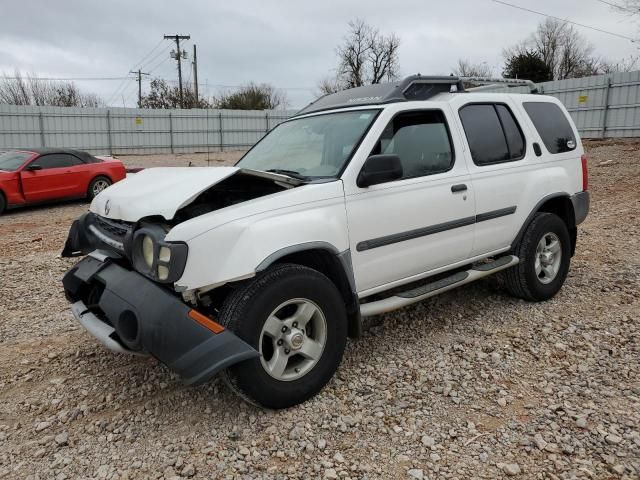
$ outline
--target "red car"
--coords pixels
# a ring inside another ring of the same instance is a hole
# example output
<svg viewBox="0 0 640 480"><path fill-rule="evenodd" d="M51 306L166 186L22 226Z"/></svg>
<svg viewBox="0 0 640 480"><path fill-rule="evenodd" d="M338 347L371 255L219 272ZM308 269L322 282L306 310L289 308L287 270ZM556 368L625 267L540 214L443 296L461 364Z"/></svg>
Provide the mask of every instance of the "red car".
<svg viewBox="0 0 640 480"><path fill-rule="evenodd" d="M90 200L110 185L123 179L126 175L125 168L121 161L108 157L96 157L81 151L66 149L42 149L10 150L0 151L0 214L8 207L30 204L69 198L86 198Z"/></svg>

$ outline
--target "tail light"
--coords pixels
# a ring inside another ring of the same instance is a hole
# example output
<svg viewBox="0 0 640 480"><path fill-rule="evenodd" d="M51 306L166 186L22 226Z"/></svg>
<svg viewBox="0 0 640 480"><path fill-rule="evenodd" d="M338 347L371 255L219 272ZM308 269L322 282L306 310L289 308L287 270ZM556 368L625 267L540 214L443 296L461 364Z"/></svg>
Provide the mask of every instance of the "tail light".
<svg viewBox="0 0 640 480"><path fill-rule="evenodd" d="M582 190L587 192L588 188L588 172L587 157L584 153L581 157L582 173Z"/></svg>

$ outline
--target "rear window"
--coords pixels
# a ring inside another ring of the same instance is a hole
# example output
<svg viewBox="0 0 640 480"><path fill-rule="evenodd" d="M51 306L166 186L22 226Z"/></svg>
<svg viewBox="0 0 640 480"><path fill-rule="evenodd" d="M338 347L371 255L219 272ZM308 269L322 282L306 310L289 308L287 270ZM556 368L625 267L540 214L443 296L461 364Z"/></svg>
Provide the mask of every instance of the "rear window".
<svg viewBox="0 0 640 480"><path fill-rule="evenodd" d="M556 154L570 151L575 149L577 145L573 130L564 113L557 104L546 102L524 102L523 105L526 111L533 123L548 151L552 154Z"/></svg>
<svg viewBox="0 0 640 480"><path fill-rule="evenodd" d="M469 104L460 109L459 113L474 163L479 166L518 160L524 157L525 150L525 140L520 128L508 107L501 104Z"/></svg>

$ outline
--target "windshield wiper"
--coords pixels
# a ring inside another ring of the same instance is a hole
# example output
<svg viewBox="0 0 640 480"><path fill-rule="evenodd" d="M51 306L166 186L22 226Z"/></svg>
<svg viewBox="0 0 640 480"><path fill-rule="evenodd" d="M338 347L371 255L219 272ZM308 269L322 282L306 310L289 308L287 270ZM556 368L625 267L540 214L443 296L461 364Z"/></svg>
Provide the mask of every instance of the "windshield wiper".
<svg viewBox="0 0 640 480"><path fill-rule="evenodd" d="M296 179L303 180L307 180L310 178L308 177L303 175L296 171L284 169L269 169L264 171L288 176Z"/></svg>

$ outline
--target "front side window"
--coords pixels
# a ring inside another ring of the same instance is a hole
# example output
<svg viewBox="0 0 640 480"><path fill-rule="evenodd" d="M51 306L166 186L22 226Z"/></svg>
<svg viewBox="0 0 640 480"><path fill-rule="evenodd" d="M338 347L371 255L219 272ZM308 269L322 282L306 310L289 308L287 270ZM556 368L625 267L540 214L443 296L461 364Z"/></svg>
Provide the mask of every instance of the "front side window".
<svg viewBox="0 0 640 480"><path fill-rule="evenodd" d="M475 164L480 166L518 160L524 157L525 151L525 142L523 134L512 113L507 106L500 104L470 104L461 108L459 114L468 142L472 158Z"/></svg>
<svg viewBox="0 0 640 480"><path fill-rule="evenodd" d="M399 157L403 168L403 178L410 178L444 172L449 170L453 166L454 155L444 115L440 110L428 110L402 113L393 118L386 127L371 154L394 154Z"/></svg>
<svg viewBox="0 0 640 480"><path fill-rule="evenodd" d="M523 105L550 154L554 154L567 152L575 149L577 145L573 130L565 115L558 105L548 102L524 102Z"/></svg>
<svg viewBox="0 0 640 480"><path fill-rule="evenodd" d="M316 178L337 177L353 153L380 110L357 110L359 111L340 112L290 120L279 125L250 150L236 165L241 168L275 172L312 179Z"/></svg>
<svg viewBox="0 0 640 480"><path fill-rule="evenodd" d="M44 155L35 159L32 163L40 166L44 169L69 167L81 164L82 162L74 156L67 154L47 154L49 155Z"/></svg>

